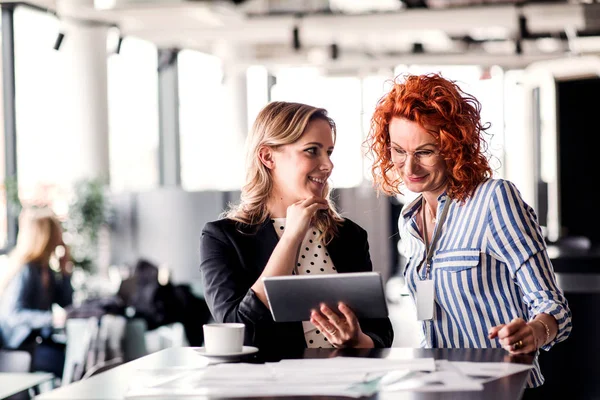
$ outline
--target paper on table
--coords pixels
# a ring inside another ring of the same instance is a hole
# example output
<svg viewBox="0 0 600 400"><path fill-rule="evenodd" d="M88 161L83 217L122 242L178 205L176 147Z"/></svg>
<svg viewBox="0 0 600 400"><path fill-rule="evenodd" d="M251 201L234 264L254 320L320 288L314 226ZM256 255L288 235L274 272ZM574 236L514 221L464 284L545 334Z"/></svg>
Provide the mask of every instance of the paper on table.
<svg viewBox="0 0 600 400"><path fill-rule="evenodd" d="M140 376L133 380L125 397L130 398L146 397L153 396L158 398L166 396L170 397L187 396L247 397L254 396L315 395L358 397L374 394L361 387L353 387L355 377L347 377L343 379L315 382L307 382L303 380L280 379L268 373L263 365L246 364L241 368L236 370L232 368L219 368L211 367L204 370L192 370L185 373L178 371L174 373L164 372L157 374L163 378L158 381L152 380L145 380ZM245 376L239 375L242 370L247 371ZM167 376L176 377L177 378L166 380ZM228 375L233 371L234 375Z"/></svg>
<svg viewBox="0 0 600 400"><path fill-rule="evenodd" d="M462 373L459 369L455 367L447 360L436 360L436 371L431 372L413 371L403 374L398 374L393 372L386 375L381 379L378 389L380 393L378 397L383 400L382 394L389 392L405 391L428 392L472 391L478 391L483 390L483 384L476 380L470 378ZM393 379L394 374L398 375L397 379Z"/></svg>
<svg viewBox="0 0 600 400"><path fill-rule="evenodd" d="M342 371L347 372L383 372L396 370L433 371L435 370L435 363L433 358L421 358L401 360L402 359L384 359L372 358L350 357L334 357L336 358L317 359L282 360L281 362L267 364L276 372L280 374L285 374L298 372L309 373L313 375L324 374L338 374Z"/></svg>
<svg viewBox="0 0 600 400"><path fill-rule="evenodd" d="M139 371L134 379L138 386L157 387L166 384L179 387L188 386L200 387L205 386L258 386L266 384L272 385L276 384L289 385L299 384L303 385L320 384L343 384L347 386L357 383L368 381L382 376L383 372L353 371L336 370L335 373L321 374L310 371L278 373L268 364L241 364L225 364L215 365L208 368L183 371L165 369L153 371Z"/></svg>
<svg viewBox="0 0 600 400"><path fill-rule="evenodd" d="M269 363L261 365L249 364L222 364L209 369L203 374L203 378L209 380L217 380L224 379L228 381L233 380L242 380L251 379L255 381L264 381L284 383L341 383L351 384L364 381L372 378L373 373L369 371L347 370L339 369L325 373L320 370L315 371L311 370L288 370L282 371L277 368L277 363ZM380 372L377 376L381 376Z"/></svg>
<svg viewBox="0 0 600 400"><path fill-rule="evenodd" d="M452 362L452 365L459 369L463 374L475 379L485 382L497 379L527 370L533 368L533 365L501 362Z"/></svg>
<svg viewBox="0 0 600 400"><path fill-rule="evenodd" d="M326 359L286 360L276 363L256 364L240 363L211 365L205 368L185 371L164 369L155 371L138 371L138 375L133 379L126 397L131 398L146 396L181 396L194 395L231 397L250 396L309 395L323 395L356 397L372 395L377 389L376 382L388 371L408 370L429 371L435 370L434 359L393 360L346 357Z"/></svg>
<svg viewBox="0 0 600 400"><path fill-rule="evenodd" d="M227 397L231 398L238 397L303 396L328 396L357 398L365 396L370 396L374 393L364 393L353 390L347 387L339 387L335 386L327 387L312 387L303 385L297 386L288 386L277 385L273 386L262 386L259 388L237 387L229 388L225 387L213 388L146 388L130 391L124 397L128 399L143 398L147 400L150 398L165 399L165 398L190 396Z"/></svg>

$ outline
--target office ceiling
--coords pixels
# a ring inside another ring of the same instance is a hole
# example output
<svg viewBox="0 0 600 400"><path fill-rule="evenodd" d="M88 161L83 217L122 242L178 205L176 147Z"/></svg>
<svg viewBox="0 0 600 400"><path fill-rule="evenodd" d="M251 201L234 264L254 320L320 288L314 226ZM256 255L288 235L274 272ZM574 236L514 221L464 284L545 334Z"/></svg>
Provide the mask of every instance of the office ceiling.
<svg viewBox="0 0 600 400"><path fill-rule="evenodd" d="M317 65L334 69L366 69L388 67L402 63L503 65L507 67L519 67L538 60L557 58L570 54L596 54L600 52L600 4L580 1L462 0L241 0L236 1L170 0L30 0L37 6L53 10L59 18L104 23L118 27L123 36L133 36L148 40L163 48L190 48L215 54L241 67L258 63L274 67L285 65Z"/></svg>

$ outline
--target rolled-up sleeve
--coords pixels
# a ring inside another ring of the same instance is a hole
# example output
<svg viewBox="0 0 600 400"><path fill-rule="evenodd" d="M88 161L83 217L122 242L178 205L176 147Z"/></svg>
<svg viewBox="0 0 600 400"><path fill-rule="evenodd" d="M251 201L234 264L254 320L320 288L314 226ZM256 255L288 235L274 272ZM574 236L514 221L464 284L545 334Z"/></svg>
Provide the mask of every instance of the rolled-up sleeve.
<svg viewBox="0 0 600 400"><path fill-rule="evenodd" d="M568 338L571 331L571 313L566 299L562 291L558 288L550 261L547 256L546 252L539 252L526 261L517 272L517 278L519 285L524 291L524 301L528 304L529 310L529 316L531 320L538 314L545 313L553 316L556 320L558 324L558 332L556 336L553 340L541 348L548 350L555 344Z"/></svg>
<svg viewBox="0 0 600 400"><path fill-rule="evenodd" d="M496 189L489 218L490 224L490 238L489 242L494 253L508 265L510 272L523 294L523 300L528 308L529 320L541 313L546 313L553 316L558 324L558 332L554 340L544 346L543 349L548 350L555 344L566 339L571 331L571 313L567 300L557 283L552 264L547 254L545 242L534 211L522 199L516 188L512 183L506 181Z"/></svg>

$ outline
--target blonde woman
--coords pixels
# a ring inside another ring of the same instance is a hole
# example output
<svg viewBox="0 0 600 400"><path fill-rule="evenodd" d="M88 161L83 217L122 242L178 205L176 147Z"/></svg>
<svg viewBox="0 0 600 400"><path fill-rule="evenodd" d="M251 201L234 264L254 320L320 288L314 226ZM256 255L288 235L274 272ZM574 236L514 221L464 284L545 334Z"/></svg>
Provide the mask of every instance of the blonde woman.
<svg viewBox="0 0 600 400"><path fill-rule="evenodd" d="M339 309L322 308L313 312L309 321L294 323L275 323L270 313L262 281L262 277L288 275L355 272L372 270L366 231L353 222L340 216L331 201L328 180L333 168L331 159L336 137L335 123L327 115L326 110L299 103L273 102L261 110L247 139L246 182L242 189L240 204L230 209L225 218L205 224L202 234L200 248L204 294L214 319L219 322L240 322L245 324L245 344L259 347L263 351L282 348L329 347L391 347L393 334L389 319L359 320L348 307L340 304Z"/></svg>
<svg viewBox="0 0 600 400"><path fill-rule="evenodd" d="M63 307L71 304L73 291L70 281L71 271L68 250L63 241L61 223L51 211L43 209L26 209L21 214L19 221L19 231L16 245L9 257L8 269L0 283L0 330L5 348L24 349L36 352L33 361L33 369L54 372L57 376L61 376L62 366L59 360L38 360L37 356L46 353L34 344L38 337L50 337L53 326L64 324L65 313L52 314L52 304L56 303ZM50 267L50 261L58 246L63 246L65 250L59 260L60 273L56 275ZM47 352L56 358L56 352ZM63 354L59 351L58 356Z"/></svg>

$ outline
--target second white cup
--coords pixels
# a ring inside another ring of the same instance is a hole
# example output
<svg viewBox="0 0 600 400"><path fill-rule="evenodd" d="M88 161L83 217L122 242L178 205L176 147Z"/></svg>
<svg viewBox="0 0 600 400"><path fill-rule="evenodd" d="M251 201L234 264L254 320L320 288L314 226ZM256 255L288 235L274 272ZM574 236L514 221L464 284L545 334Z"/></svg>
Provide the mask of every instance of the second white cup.
<svg viewBox="0 0 600 400"><path fill-rule="evenodd" d="M203 325L204 341L204 346L207 354L214 354L212 355L225 354L240 353L243 349L244 333L245 325L241 323L211 323Z"/></svg>

